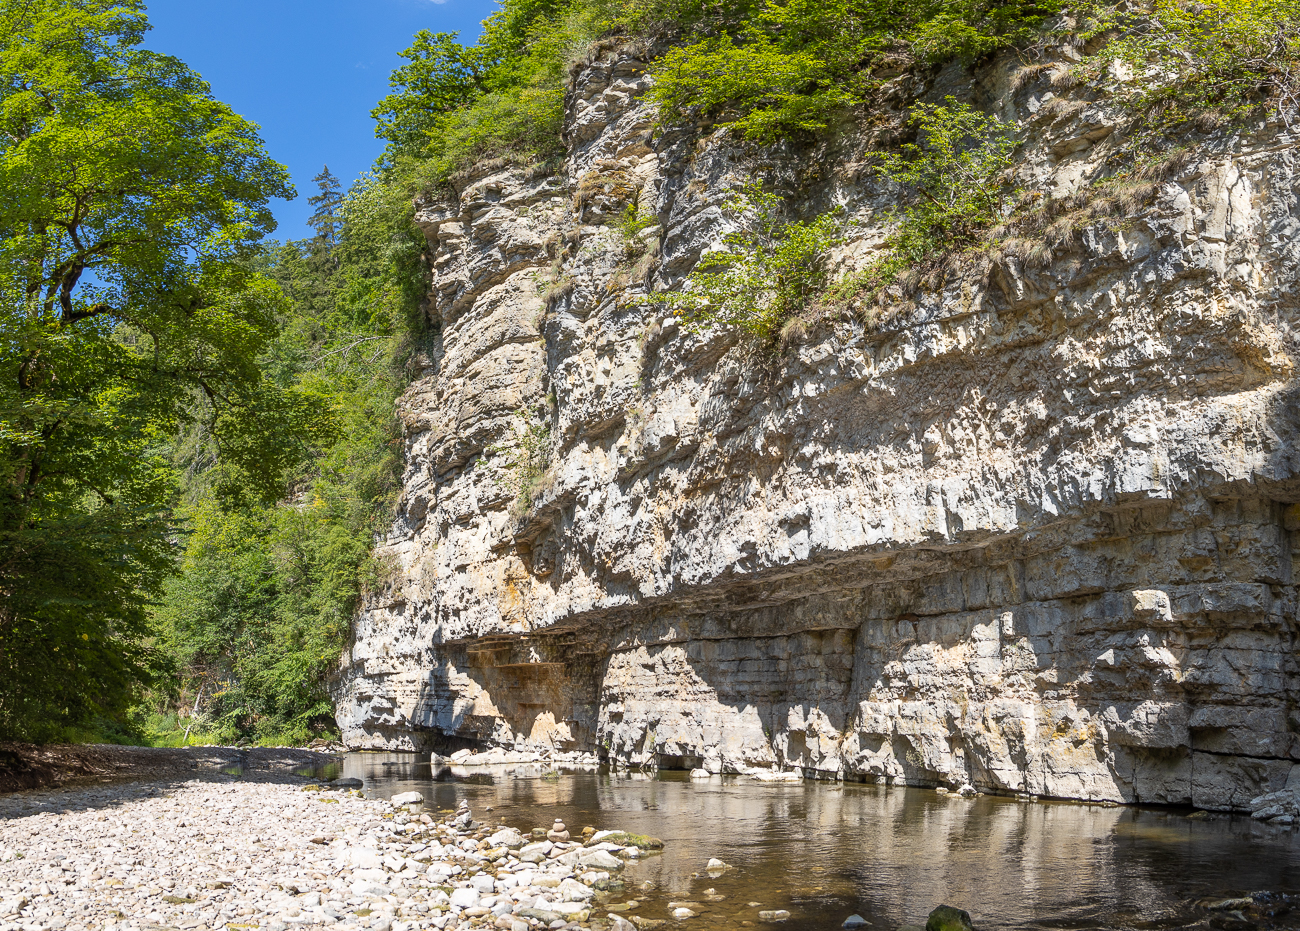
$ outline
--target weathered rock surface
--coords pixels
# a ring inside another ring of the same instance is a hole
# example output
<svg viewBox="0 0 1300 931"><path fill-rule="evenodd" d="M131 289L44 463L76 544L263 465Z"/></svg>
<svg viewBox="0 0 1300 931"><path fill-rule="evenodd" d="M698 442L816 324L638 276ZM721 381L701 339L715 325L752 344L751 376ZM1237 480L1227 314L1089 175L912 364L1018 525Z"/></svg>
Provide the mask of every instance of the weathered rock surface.
<svg viewBox="0 0 1300 931"><path fill-rule="evenodd" d="M418 211L435 271L429 310L439 330L424 373L402 400L408 466L399 517L381 548L395 575L364 607L338 681L339 719L349 746L403 748L474 744L590 752L619 765L679 766L715 773L774 771L1067 797L1239 809L1285 785L1300 757L1293 536L1300 527L1294 351L1300 252L1300 149L1275 126L1208 144L1123 223L1084 225L1067 245L952 273L908 311L872 322L825 320L775 362L764 362L727 334L686 332L658 306L636 301L647 279L671 287L726 230L726 189L757 175L802 191L795 205L811 212L842 204L860 224L843 262L860 263L882 237L880 211L896 195L844 150L739 152L724 135L653 140L643 65L625 52L605 51L574 74L563 171L543 178L515 169L490 171ZM974 77L951 68L925 93L973 95L1028 123L1020 182L1052 196L1077 190L1100 169L1110 125L1105 103L1052 108L1046 82L1012 91L1006 61ZM541 486L522 510L503 475L524 420L549 424L550 449ZM652 219L653 264L612 223L629 202Z"/></svg>

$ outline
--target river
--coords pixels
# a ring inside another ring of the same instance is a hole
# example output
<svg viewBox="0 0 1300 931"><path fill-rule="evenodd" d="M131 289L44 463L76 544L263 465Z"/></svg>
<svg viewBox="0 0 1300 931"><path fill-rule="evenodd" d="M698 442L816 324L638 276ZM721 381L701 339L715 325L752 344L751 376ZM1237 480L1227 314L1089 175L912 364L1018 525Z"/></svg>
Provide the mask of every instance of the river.
<svg viewBox="0 0 1300 931"><path fill-rule="evenodd" d="M623 914L665 919L670 901L688 901L699 916L684 923L682 931L751 926L796 931L837 928L854 912L882 931L919 922L939 903L966 909L979 929L1246 928L1227 910L1207 911L1205 903L1260 891L1300 895L1300 843L1296 832L1258 824L1246 817L1061 802L1024 802L993 796L963 799L921 789L834 783L766 784L742 777L689 778L685 773L634 774L578 772L546 775L543 767L514 766L433 772L426 755L353 752L344 758L341 775L363 779L367 793L381 797L418 789L431 809L448 809L467 801L476 818L528 830L562 818L576 837L584 826L654 835L665 842L664 852L634 864L626 870L627 890L610 898L609 904L637 903ZM1300 928L1300 901L1278 900L1276 927ZM761 922L758 911L788 909L791 918L778 926ZM734 867L711 877L703 868L712 856Z"/></svg>

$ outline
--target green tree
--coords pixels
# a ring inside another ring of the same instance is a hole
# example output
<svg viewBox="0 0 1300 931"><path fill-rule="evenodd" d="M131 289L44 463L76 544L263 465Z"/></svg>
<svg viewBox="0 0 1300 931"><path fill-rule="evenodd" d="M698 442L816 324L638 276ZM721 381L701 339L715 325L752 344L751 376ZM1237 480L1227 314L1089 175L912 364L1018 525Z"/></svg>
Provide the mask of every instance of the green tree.
<svg viewBox="0 0 1300 931"><path fill-rule="evenodd" d="M148 727L161 742L181 741L186 724L177 725L175 711L192 708L201 691L202 739L302 742L334 729L328 686L362 590L383 569L370 558L373 541L392 519L392 502L400 485L400 430L395 401L408 382L405 363L418 346L427 276L423 256L424 237L413 225L407 189L372 176L363 179L340 201L338 241L325 262L318 239L290 242L266 252L265 269L288 297L277 334L258 360L268 379L316 398L339 429L318 437L289 478L290 494L276 502L239 501L216 492L210 455L192 445L184 450L186 546L180 574L169 581L154 610L165 652L177 668L177 676L150 696Z"/></svg>
<svg viewBox="0 0 1300 931"><path fill-rule="evenodd" d="M654 64L655 85L651 94L661 107L660 120L669 125L703 116L731 126L739 134L760 142L826 130L850 107L866 103L882 82L872 71L885 53L927 67L956 57L975 58L1034 37L1047 15L1059 8L1058 0L963 0L957 3L941 0L901 3L896 0L768 0L760 4L735 4L730 10L730 22L704 21L704 36L669 50Z"/></svg>
<svg viewBox="0 0 1300 931"><path fill-rule="evenodd" d="M179 417L201 423L223 467L217 486L235 496L262 498L279 494L284 472L302 457L302 436L323 425L310 398L265 380L255 361L275 332L280 290L251 265L260 237L273 228L269 198L294 196L285 169L268 158L254 127L211 96L208 85L178 60L137 47L148 26L140 0L0 0L0 735L49 737L98 717L120 718L136 687L154 675L146 608L172 567L170 506L176 483L165 454Z"/></svg>
<svg viewBox="0 0 1300 931"><path fill-rule="evenodd" d="M1195 117L1212 112L1234 121L1262 108L1280 115L1291 125L1300 117L1300 4L1294 0L1207 0L1191 3L1157 0L1149 6L1085 4L1080 15L1087 35L1112 34L1114 38L1085 69L1097 77L1103 68L1118 65L1134 79L1119 84L1120 99L1139 115L1134 149L1147 150L1153 136L1178 134Z"/></svg>
<svg viewBox="0 0 1300 931"><path fill-rule="evenodd" d="M980 245L990 228L1008 212L1016 194L1009 175L1016 143L1014 126L948 97L942 105L919 103L909 111L908 124L916 131L916 141L904 144L899 153L878 153L878 170L885 177L906 187L911 201L895 212L899 223L876 258L865 267L841 279L828 293L828 303L847 305L864 295L875 296L908 271L921 271L938 257Z"/></svg>
<svg viewBox="0 0 1300 931"><path fill-rule="evenodd" d="M333 247L336 243L338 230L340 223L338 212L343 200L342 190L339 181L326 165L320 173L311 180L317 185L318 193L308 198L308 202L313 209L313 213L307 222L316 232L319 239L328 247Z"/></svg>
<svg viewBox="0 0 1300 931"><path fill-rule="evenodd" d="M380 101L371 114L376 119L376 135L389 141L388 164L418 162L418 174L439 184L455 171L483 158L509 156L528 158L552 156L564 151L560 138L567 67L586 47L599 28L604 6L567 0L503 0L501 7L485 21L477 44L462 46L454 34L419 32L412 46L399 54L409 62L393 72L390 82L393 92Z"/></svg>

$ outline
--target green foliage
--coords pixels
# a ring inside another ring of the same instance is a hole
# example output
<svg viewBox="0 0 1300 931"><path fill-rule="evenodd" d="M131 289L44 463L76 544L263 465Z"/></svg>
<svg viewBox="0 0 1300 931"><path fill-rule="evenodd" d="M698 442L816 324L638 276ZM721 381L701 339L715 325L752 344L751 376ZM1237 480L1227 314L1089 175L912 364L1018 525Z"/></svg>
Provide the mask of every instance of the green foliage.
<svg viewBox="0 0 1300 931"><path fill-rule="evenodd" d="M751 41L739 46L730 36L708 39L692 45L670 49L655 65L656 82L652 93L660 107L661 119L666 123L687 121L692 111L726 122L742 135L765 143L796 132L814 133L826 129L832 119L857 99L852 90L857 81L843 83L837 70L811 50L786 51L780 42L761 33Z"/></svg>
<svg viewBox="0 0 1300 931"><path fill-rule="evenodd" d="M826 130L847 108L867 102L882 82L872 71L885 55L930 66L955 57L975 58L1032 38L1048 14L1059 8L1056 0L1023 0L1002 4L976 0L901 4L888 0L768 0L759 6L736 6L727 23L708 22L710 34L665 53L652 68L656 81L652 92L665 125L703 117L726 124L747 138L762 142Z"/></svg>
<svg viewBox="0 0 1300 931"><path fill-rule="evenodd" d="M462 45L453 34L422 31L402 54L407 62L391 75L391 93L373 110L379 136L390 141L388 161L438 185L476 161L494 157L523 161L550 157L562 152L563 95L568 66L599 36L680 33L685 42L665 51L654 64L652 95L665 125L705 117L731 125L745 137L764 142L828 129L846 109L868 102L883 80L872 71L887 56L928 66L955 57L973 58L1031 39L1060 0L968 0L901 4L891 0L736 0L707 4L700 0L504 0L475 45Z"/></svg>
<svg viewBox="0 0 1300 931"><path fill-rule="evenodd" d="M918 261L935 251L973 244L979 232L997 221L1012 195L1006 176L1017 144L1010 125L948 97L943 105L919 103L910 110L909 123L917 132L917 141L903 145L900 154L881 154L879 169L886 177L909 188L915 195L914 203L903 210L901 227L892 242L892 248L910 261Z"/></svg>
<svg viewBox="0 0 1300 931"><path fill-rule="evenodd" d="M377 122L376 134L390 142L389 161L396 163L419 158L423 174L437 184L473 162L490 157L541 158L563 152L560 137L567 66L593 36L598 16L597 8L572 0L505 0L500 9L484 22L484 32L475 46L460 45L454 34L419 32L412 46L400 54L409 62L394 72L389 82L394 92L383 99L372 113Z"/></svg>
<svg viewBox="0 0 1300 931"><path fill-rule="evenodd" d="M1300 4L1293 0L1208 0L1192 3L1181 0L1157 0L1151 7L1135 10L1094 6L1083 9L1085 35L1115 33L1115 37L1086 68L1095 73L1106 67L1132 75L1133 80L1121 83L1121 99L1144 119L1137 138L1178 132L1197 117L1211 112L1230 120L1240 118L1262 106L1292 120L1300 109Z"/></svg>
<svg viewBox="0 0 1300 931"><path fill-rule="evenodd" d="M188 534L181 574L170 582L155 614L166 651L179 671L170 691L155 694L147 725L155 742L176 742L190 718L167 718L179 710L189 711L202 690L196 729L207 739L300 743L334 728L326 682L337 664L360 593L383 571L371 556L372 541L391 517L401 463L394 401L406 383L404 361L416 348L412 337L420 328L419 301L425 286L420 234L410 225L410 200L403 187L369 176L357 184L338 207L339 239L332 250L320 238L289 244L266 256L266 269L289 297L278 334L259 361L270 379L317 398L336 429L319 435L290 481L290 497L275 503L236 501L221 493L201 444L189 443L177 453L188 466L186 521Z"/></svg>
<svg viewBox="0 0 1300 931"><path fill-rule="evenodd" d="M874 262L836 282L827 292L826 304L844 306L864 295L873 295L937 257L980 244L988 229L1005 217L1016 194L1007 177L1016 143L1012 126L948 97L944 105L918 104L909 113L909 124L915 129L918 141L903 145L899 154L880 154L879 172L910 189L913 201L898 212L899 224Z"/></svg>
<svg viewBox="0 0 1300 931"><path fill-rule="evenodd" d="M313 213L307 222L316 232L318 237L328 246L335 245L340 224L338 214L343 198L341 186L336 176L329 170L328 166L324 166L322 171L312 180L318 187L318 193L307 200L313 208Z"/></svg>
<svg viewBox="0 0 1300 931"><path fill-rule="evenodd" d="M138 687L158 676L162 659L149 647L147 607L171 568L171 503L176 483L164 450L178 418L205 428L229 475L248 498L273 494L301 451L301 438L319 426L310 398L264 379L255 361L274 336L280 291L250 264L261 236L273 226L268 199L293 196L284 168L267 158L254 127L212 97L206 84L178 60L137 48L147 25L139 0L0 0L0 736L48 740L94 721L121 721Z"/></svg>
<svg viewBox="0 0 1300 931"><path fill-rule="evenodd" d="M842 222L835 211L808 221L787 221L783 216L781 198L752 185L732 193L725 207L740 222L740 228L724 237L722 250L704 253L680 290L657 295L690 327L697 328L732 326L766 343L773 344L786 320L817 303L828 285L828 252L843 240Z"/></svg>
<svg viewBox="0 0 1300 931"><path fill-rule="evenodd" d="M658 218L652 214L643 213L638 203L634 201L629 203L617 218L616 226L621 236L626 259L631 260L645 255L651 248L642 233L658 225Z"/></svg>

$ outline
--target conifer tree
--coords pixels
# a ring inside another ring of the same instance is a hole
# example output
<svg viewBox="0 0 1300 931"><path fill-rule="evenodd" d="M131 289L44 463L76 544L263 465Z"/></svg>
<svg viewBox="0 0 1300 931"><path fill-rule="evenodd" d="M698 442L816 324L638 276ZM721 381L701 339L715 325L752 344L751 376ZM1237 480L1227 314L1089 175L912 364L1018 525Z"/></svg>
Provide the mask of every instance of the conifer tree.
<svg viewBox="0 0 1300 931"><path fill-rule="evenodd" d="M318 186L319 194L308 198L308 202L315 210L308 223L316 232L319 239L331 247L336 244L337 233L341 223L338 214L343 198L340 182L332 173L327 166L312 181Z"/></svg>

